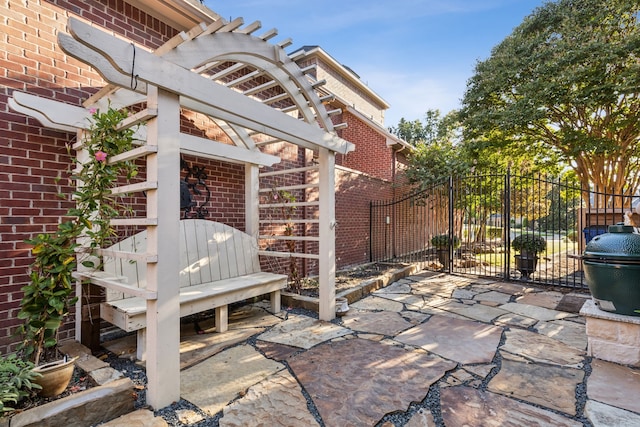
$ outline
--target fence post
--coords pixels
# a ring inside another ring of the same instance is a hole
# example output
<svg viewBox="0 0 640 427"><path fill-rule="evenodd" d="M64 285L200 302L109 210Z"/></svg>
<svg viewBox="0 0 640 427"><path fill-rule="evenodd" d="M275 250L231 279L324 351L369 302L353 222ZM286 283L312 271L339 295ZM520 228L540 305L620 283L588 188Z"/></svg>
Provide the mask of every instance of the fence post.
<svg viewBox="0 0 640 427"><path fill-rule="evenodd" d="M453 271L454 247L454 192L453 183L454 185L453 175L449 175L449 187L448 191L449 207L448 211L449 221L448 227L449 241L449 266L447 266L449 272L452 273Z"/></svg>
<svg viewBox="0 0 640 427"><path fill-rule="evenodd" d="M511 241L510 233L511 223L511 176L510 169L507 169L504 179L504 188L503 192L504 202L503 229L505 250L504 269L503 273L504 277L507 281L510 277Z"/></svg>
<svg viewBox="0 0 640 427"><path fill-rule="evenodd" d="M369 222L369 262L373 262L373 204L374 204L373 200L370 201Z"/></svg>

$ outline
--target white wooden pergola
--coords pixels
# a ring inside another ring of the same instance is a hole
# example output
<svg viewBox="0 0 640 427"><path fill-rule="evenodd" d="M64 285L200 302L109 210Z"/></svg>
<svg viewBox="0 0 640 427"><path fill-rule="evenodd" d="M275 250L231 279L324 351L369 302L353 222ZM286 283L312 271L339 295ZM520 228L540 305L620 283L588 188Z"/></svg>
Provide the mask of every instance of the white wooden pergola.
<svg viewBox="0 0 640 427"><path fill-rule="evenodd" d="M202 24L187 32L182 32L161 47L151 52L75 19L70 19L68 26L69 34L59 34L58 44L69 55L91 66L109 83L85 102L83 108L15 91L9 101L11 108L38 119L44 126L77 134L80 141L90 122L88 107L104 108L143 105L143 109L122 123L123 127L144 123L137 131L143 144L111 161L137 158L146 159L146 182L117 188L115 192L125 193L146 191L147 197L146 217L114 220L113 225L147 226L147 253L137 256L147 264L147 288L143 291L147 301L147 368L148 384L147 403L154 408L161 408L179 399L180 387L179 360L179 258L177 245L161 243L178 241L180 212L179 205L180 153L192 154L201 158L213 158L245 165L246 232L258 238L259 222L259 183L260 167L278 163L280 158L260 148L285 141L318 152L318 164L309 168L317 172L318 182L307 184L318 189L318 254L265 253L261 255L312 257L318 259L320 290L319 318L330 321L335 315L335 201L334 169L336 152L345 154L354 149L353 145L337 137L334 126L315 89L322 82L312 82L284 50L291 41L274 44L268 41L278 33L274 29L258 37L252 34L260 28L259 21L244 27L241 18L228 23L221 19L207 26ZM229 137L233 145L180 133L181 108L206 115ZM80 305L77 309L77 336L80 336ZM78 158L81 162L87 155L78 146ZM125 287L119 290L134 294L139 291Z"/></svg>

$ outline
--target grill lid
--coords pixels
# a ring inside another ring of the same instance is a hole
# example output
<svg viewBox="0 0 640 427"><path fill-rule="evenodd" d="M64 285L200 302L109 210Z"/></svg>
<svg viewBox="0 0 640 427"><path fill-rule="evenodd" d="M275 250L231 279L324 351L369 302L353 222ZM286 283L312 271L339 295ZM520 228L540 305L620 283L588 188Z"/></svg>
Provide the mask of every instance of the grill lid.
<svg viewBox="0 0 640 427"><path fill-rule="evenodd" d="M634 227L621 224L617 224L608 226L608 233L602 234L594 237L586 246L583 258L592 261L600 260L604 262L609 261L637 262L640 263L640 234L634 232Z"/></svg>

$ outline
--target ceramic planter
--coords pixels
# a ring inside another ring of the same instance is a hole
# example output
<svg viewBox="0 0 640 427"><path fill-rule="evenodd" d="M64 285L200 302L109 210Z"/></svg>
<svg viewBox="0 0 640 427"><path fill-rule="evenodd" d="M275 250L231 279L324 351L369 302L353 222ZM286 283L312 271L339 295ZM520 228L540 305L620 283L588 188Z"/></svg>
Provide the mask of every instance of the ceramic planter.
<svg viewBox="0 0 640 427"><path fill-rule="evenodd" d="M61 360L40 365L34 368L34 371L40 373L42 376L35 379L34 382L40 385L43 388L39 391L39 395L43 397L53 397L59 395L65 390L71 379L73 374L75 365L74 364L78 356L67 360Z"/></svg>

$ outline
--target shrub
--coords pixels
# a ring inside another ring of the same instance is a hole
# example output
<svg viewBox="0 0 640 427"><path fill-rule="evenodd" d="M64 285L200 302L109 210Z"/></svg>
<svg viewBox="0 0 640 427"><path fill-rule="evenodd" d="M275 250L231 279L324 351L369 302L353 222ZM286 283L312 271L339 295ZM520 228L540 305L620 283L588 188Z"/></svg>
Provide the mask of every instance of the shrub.
<svg viewBox="0 0 640 427"><path fill-rule="evenodd" d="M437 235L432 237L431 241L432 245L438 248L445 248L450 245L449 234L443 234ZM461 242L457 236L453 236L453 247L456 248L460 247Z"/></svg>
<svg viewBox="0 0 640 427"><path fill-rule="evenodd" d="M514 238L511 243L512 248L516 250L521 252L525 252L535 254L542 252L546 249L546 241L543 237L533 234L529 233L519 235Z"/></svg>
<svg viewBox="0 0 640 427"><path fill-rule="evenodd" d="M33 371L34 364L29 361L25 361L16 357L14 353L6 357L0 357L0 412L3 413L9 412L15 409L8 404L15 404L25 397L29 396L32 390L41 389L40 385L31 382L40 375Z"/></svg>

